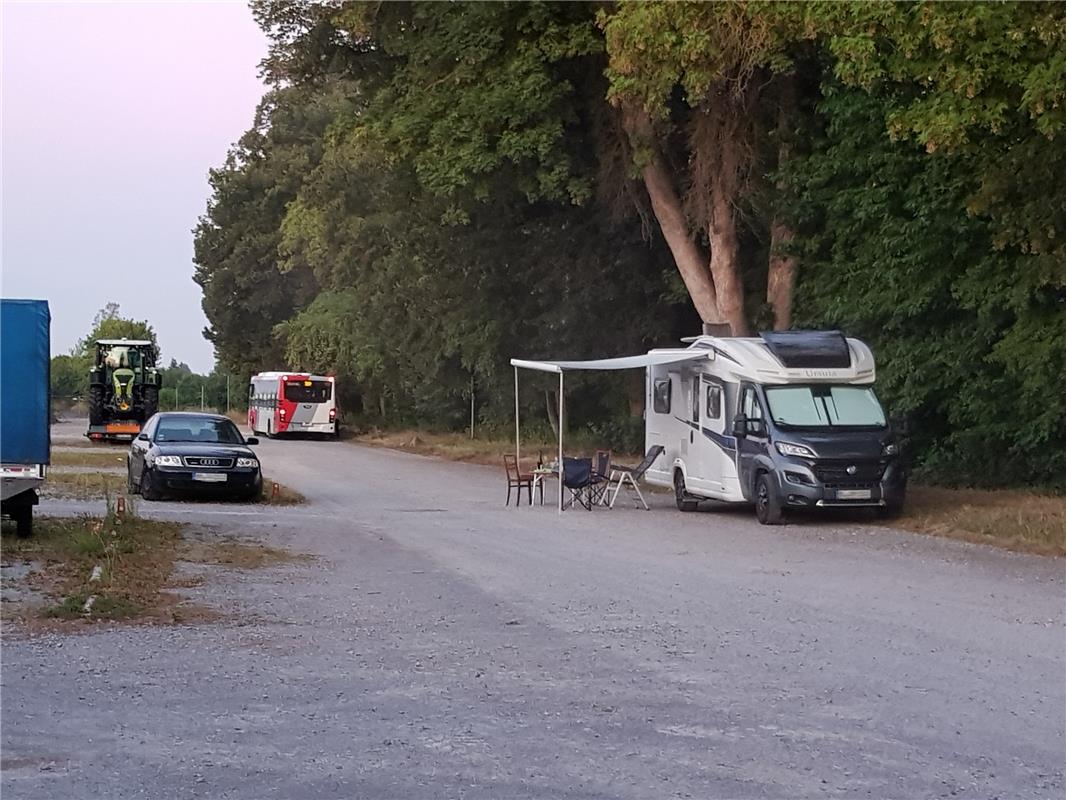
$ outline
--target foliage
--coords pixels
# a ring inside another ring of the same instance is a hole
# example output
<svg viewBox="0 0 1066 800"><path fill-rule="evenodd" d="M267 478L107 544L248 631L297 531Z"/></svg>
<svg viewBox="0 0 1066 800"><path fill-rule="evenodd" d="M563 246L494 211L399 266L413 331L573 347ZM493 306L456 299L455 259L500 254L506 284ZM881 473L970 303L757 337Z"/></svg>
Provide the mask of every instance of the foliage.
<svg viewBox="0 0 1066 800"><path fill-rule="evenodd" d="M916 455L928 474L959 481L1059 483L1066 473L1061 382L1066 337L1065 156L1059 142L1064 119L1066 11L1061 4L797 3L330 3L256 0L252 11L272 42L263 70L271 85L251 129L211 178L213 197L195 232L197 275L220 364L241 380L258 369L287 367L337 373L348 401L389 422L457 429L468 421L471 387L482 424L502 427L511 410L509 357L615 355L671 343L699 324L679 277L678 252L651 223L656 198L634 179L657 163L678 200L681 243L707 257L721 312L724 278L733 275L740 317L763 322L770 301L768 282L775 256L799 256L796 317L803 325L839 326L875 346L882 393L891 409L914 417ZM586 375L575 380L569 417L578 424L596 420L600 436L633 439L626 381ZM543 419L547 386L532 380L520 397L526 419ZM634 108L647 116L641 136L625 126ZM737 251L727 266L713 260L726 246Z"/></svg>

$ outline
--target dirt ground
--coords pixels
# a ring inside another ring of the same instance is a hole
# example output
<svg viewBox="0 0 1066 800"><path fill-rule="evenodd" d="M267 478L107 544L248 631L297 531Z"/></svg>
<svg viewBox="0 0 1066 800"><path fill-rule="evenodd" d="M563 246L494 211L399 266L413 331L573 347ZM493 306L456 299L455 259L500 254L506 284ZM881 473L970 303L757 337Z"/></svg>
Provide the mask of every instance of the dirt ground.
<svg viewBox="0 0 1066 800"><path fill-rule="evenodd" d="M746 511L675 512L666 497L653 496L651 512L625 507L559 513L550 506L504 507L503 470L336 442L270 441L258 448L266 468L308 499L301 507L169 502L142 505L145 518L178 523L221 548L214 558L177 563L180 601L216 611L218 618L175 625L86 624L77 634L4 630L2 749L4 797L211 798L397 798L900 797L1061 797L1066 728L1064 562L881 527L863 519L815 519L776 528L760 527ZM42 510L57 516L93 511L87 501L48 500ZM232 540L292 555L280 557L225 554Z"/></svg>

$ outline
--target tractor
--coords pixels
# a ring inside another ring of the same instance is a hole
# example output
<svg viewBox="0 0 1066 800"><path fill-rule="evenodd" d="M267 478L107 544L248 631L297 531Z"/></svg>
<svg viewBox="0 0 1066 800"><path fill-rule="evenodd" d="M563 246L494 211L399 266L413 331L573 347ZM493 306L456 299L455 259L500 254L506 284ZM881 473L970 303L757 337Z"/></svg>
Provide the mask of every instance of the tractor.
<svg viewBox="0 0 1066 800"><path fill-rule="evenodd" d="M161 376L155 366L157 351L151 340L103 339L95 342L94 362L89 374L89 406L90 430L97 426L108 426L112 423L122 423L139 428L158 410Z"/></svg>

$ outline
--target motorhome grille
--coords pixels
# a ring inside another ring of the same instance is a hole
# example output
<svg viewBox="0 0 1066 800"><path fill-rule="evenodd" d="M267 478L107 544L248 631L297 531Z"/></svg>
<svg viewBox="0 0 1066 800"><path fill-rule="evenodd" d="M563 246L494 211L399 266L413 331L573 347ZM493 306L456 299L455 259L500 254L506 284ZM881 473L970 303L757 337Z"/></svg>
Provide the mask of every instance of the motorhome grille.
<svg viewBox="0 0 1066 800"><path fill-rule="evenodd" d="M218 457L204 457L188 456L183 458L186 466L205 467L228 468L232 467L234 462L234 458Z"/></svg>
<svg viewBox="0 0 1066 800"><path fill-rule="evenodd" d="M851 484L863 484L863 489L867 483L880 481L883 475L884 467L878 463L852 464L842 463L830 465L817 465L814 469L816 475L821 482L827 485L832 484L842 487L846 484L850 487ZM848 472L849 466L854 468L852 472Z"/></svg>

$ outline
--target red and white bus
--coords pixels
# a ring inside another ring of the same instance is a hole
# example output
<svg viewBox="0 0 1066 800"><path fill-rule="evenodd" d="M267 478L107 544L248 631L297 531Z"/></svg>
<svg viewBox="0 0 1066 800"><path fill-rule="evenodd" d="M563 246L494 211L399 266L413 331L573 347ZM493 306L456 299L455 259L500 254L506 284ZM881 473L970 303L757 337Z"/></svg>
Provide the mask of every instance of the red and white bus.
<svg viewBox="0 0 1066 800"><path fill-rule="evenodd" d="M289 433L311 433L337 435L335 381L334 377L287 372L265 372L252 376L249 389L248 426L255 433L263 433L268 437Z"/></svg>

